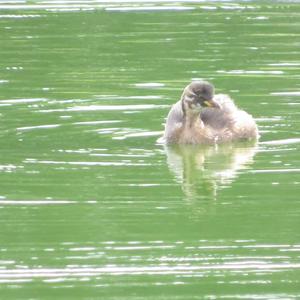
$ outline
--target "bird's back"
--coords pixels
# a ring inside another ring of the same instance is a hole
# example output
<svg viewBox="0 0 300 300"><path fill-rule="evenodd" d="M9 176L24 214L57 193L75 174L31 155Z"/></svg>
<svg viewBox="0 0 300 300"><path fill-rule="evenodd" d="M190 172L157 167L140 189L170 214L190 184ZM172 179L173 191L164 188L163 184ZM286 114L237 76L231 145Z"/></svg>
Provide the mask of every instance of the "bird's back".
<svg viewBox="0 0 300 300"><path fill-rule="evenodd" d="M221 109L217 109L207 108L201 111L200 116L204 124L211 127L217 132L230 131L232 136L232 140L258 138L258 132L256 124L254 120L251 115L246 112L241 110L236 107L232 99L228 95L218 94L220 95L215 95L214 100L220 104Z"/></svg>

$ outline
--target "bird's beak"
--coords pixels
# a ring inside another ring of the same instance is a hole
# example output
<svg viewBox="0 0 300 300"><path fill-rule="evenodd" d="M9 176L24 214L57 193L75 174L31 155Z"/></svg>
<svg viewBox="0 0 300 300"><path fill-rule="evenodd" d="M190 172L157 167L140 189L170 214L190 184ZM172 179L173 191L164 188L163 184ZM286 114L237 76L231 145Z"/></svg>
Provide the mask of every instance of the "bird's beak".
<svg viewBox="0 0 300 300"><path fill-rule="evenodd" d="M220 109L221 107L218 102L215 101L211 99L209 100L207 100L203 102L204 104L204 106L214 108Z"/></svg>

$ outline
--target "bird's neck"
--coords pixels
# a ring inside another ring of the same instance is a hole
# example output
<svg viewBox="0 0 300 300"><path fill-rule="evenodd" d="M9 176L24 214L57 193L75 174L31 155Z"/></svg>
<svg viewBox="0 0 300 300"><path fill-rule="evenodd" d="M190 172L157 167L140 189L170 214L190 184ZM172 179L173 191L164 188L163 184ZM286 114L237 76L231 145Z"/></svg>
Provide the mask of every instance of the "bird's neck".
<svg viewBox="0 0 300 300"><path fill-rule="evenodd" d="M184 127L187 128L200 127L202 128L204 126L202 120L200 118L200 113L190 112L192 111L186 111L184 117Z"/></svg>

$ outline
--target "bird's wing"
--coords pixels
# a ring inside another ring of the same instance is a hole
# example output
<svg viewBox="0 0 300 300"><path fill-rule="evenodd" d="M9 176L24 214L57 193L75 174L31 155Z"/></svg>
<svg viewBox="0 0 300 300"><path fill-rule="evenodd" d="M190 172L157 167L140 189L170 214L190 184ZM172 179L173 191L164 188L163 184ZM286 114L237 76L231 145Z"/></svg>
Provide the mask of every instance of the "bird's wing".
<svg viewBox="0 0 300 300"><path fill-rule="evenodd" d="M201 112L200 117L203 122L206 126L209 126L216 130L221 130L227 128L232 128L234 121L233 115L220 109L208 108L206 109L205 109Z"/></svg>
<svg viewBox="0 0 300 300"><path fill-rule="evenodd" d="M216 130L229 129L230 129L234 126L235 120L235 115L238 110L233 101L228 95L222 94L219 94L215 95L214 100L219 104L221 108L219 109L211 108L207 108L203 109L200 115L201 120L203 121L205 125L209 126Z"/></svg>

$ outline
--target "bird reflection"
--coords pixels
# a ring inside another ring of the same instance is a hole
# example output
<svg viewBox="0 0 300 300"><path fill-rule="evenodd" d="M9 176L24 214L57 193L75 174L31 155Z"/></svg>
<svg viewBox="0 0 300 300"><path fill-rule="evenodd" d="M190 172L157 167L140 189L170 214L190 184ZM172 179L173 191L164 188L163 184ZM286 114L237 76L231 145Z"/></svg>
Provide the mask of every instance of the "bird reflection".
<svg viewBox="0 0 300 300"><path fill-rule="evenodd" d="M187 200L193 200L199 198L205 199L208 198L216 200L218 195L218 191L226 187L230 186L233 181L238 175L238 171L247 168L253 162L253 158L256 152L256 144L251 144L247 143L229 144L203 147L203 145L179 145L165 146L165 150L167 155L167 160L169 168L174 175L176 179L181 185Z"/></svg>

